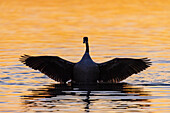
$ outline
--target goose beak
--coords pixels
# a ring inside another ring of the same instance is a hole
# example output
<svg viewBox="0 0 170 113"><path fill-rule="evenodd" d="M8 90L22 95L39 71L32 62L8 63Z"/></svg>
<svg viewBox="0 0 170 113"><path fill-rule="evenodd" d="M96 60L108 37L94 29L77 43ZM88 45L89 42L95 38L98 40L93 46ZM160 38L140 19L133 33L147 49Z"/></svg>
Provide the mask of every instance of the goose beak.
<svg viewBox="0 0 170 113"><path fill-rule="evenodd" d="M83 40L83 44L84 43L87 41Z"/></svg>

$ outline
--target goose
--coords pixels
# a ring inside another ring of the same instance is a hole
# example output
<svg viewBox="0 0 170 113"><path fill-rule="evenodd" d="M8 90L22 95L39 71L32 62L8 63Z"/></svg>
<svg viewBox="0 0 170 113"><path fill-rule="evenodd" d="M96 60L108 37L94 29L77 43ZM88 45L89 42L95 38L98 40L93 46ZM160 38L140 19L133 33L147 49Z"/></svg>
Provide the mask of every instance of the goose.
<svg viewBox="0 0 170 113"><path fill-rule="evenodd" d="M107 82L117 83L127 78L133 74L136 74L144 70L149 67L150 67L151 64L150 59L146 58L137 59L131 58L115 58L106 62L100 63L95 63L90 56L89 52L89 48L88 37L84 37L82 42L86 45L86 49L84 54L82 58L79 62L75 63L66 60L60 57L56 56L33 56L27 55L25 54L21 56L19 60L24 64L35 70L38 70L46 75L50 78L56 81L61 83L65 83L70 80L75 83L99 83L104 82L109 83Z"/></svg>

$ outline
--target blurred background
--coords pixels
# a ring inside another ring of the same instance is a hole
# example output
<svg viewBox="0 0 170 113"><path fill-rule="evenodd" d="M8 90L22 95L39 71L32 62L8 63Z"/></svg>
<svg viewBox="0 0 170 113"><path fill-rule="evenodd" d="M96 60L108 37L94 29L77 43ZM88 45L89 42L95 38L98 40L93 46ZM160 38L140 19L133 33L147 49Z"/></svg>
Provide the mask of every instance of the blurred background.
<svg viewBox="0 0 170 113"><path fill-rule="evenodd" d="M0 81L0 93L1 91L0 100L0 112L20 112L19 109L25 109L26 105L22 105L21 96L24 95L28 95L33 93L29 90L46 87L43 85L51 84L55 84L57 83L46 76L25 66L18 61L19 57L24 54L35 55L48 55L59 56L67 60L78 62L81 58L84 52L84 47L82 38L85 36L89 37L90 47L90 54L95 62L103 62L116 57L124 57L139 58L146 57L150 58L153 63L153 65L145 71L137 75L134 75L123 81L124 82L135 85L152 85L147 87L145 86L143 90L151 91L149 92L154 95L145 98L153 100L150 103L152 107L149 107L147 112L145 108L138 108L138 112L161 113L170 112L169 106L170 104L170 76L170 29L170 0L92 0L25 0L0 0ZM94 113L101 110L103 106L105 107L111 104L106 104L92 110ZM79 108L77 111L80 111L86 108L80 108L77 102L71 101L75 104L74 109ZM29 108L29 110L21 112L36 112L35 109ZM133 112L131 111L124 111L124 108L117 112ZM104 111L111 112L110 108ZM156 89L153 85L157 85Z"/></svg>

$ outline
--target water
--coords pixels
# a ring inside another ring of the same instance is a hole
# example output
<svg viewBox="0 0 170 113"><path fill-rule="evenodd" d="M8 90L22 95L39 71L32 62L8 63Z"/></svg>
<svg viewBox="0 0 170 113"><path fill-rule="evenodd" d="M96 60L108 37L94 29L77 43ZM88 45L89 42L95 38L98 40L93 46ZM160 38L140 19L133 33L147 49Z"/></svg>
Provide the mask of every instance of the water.
<svg viewBox="0 0 170 113"><path fill-rule="evenodd" d="M169 20L170 16L170 12L169 1L155 0L145 1L147 0L133 0L129 1L121 0L108 0L106 1L102 0L98 1L88 0L82 1L76 0L68 1L52 0L48 1L42 0L31 0L27 1L19 0L12 1L10 0L0 1L0 35L0 93L0 112L9 113L22 113L26 112L30 113L39 112L97 112L103 112L126 113L130 112L151 113L170 113L170 70L170 38L170 24ZM80 60L84 52L84 46L82 43L82 37L88 36L90 43L90 54L95 62L103 62L116 57L124 57L139 58L146 57L151 58L153 65L149 68L139 74L130 77L118 84L101 84L89 86L79 86L71 84L65 85L60 85L46 76L25 66L18 61L19 56L24 54L35 55L56 55L68 60L75 62Z"/></svg>

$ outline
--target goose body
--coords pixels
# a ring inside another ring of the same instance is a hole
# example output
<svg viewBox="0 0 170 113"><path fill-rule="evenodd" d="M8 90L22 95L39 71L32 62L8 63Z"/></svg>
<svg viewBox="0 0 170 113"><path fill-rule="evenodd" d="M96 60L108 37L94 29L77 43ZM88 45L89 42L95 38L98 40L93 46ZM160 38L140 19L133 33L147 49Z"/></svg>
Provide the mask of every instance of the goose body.
<svg viewBox="0 0 170 113"><path fill-rule="evenodd" d="M88 83L97 82L97 81L99 78L99 69L98 65L94 62L93 61L90 56L89 53L85 53L81 60L76 64L75 65L73 69L73 81L78 82L84 83Z"/></svg>
<svg viewBox="0 0 170 113"><path fill-rule="evenodd" d="M52 79L59 82L67 82L68 80L72 80L73 82L80 83L87 83L108 82L112 82L116 83L121 81L125 79L133 74L136 74L144 70L148 67L150 67L151 63L149 59L147 58L136 59L130 58L115 58L109 61L102 63L95 63L91 58L89 53L89 49L88 38L84 36L83 41L86 45L86 50L82 58L79 62L75 63L65 60L57 56L36 56L24 55L19 58L21 62L35 70L39 70L41 72L45 74Z"/></svg>

